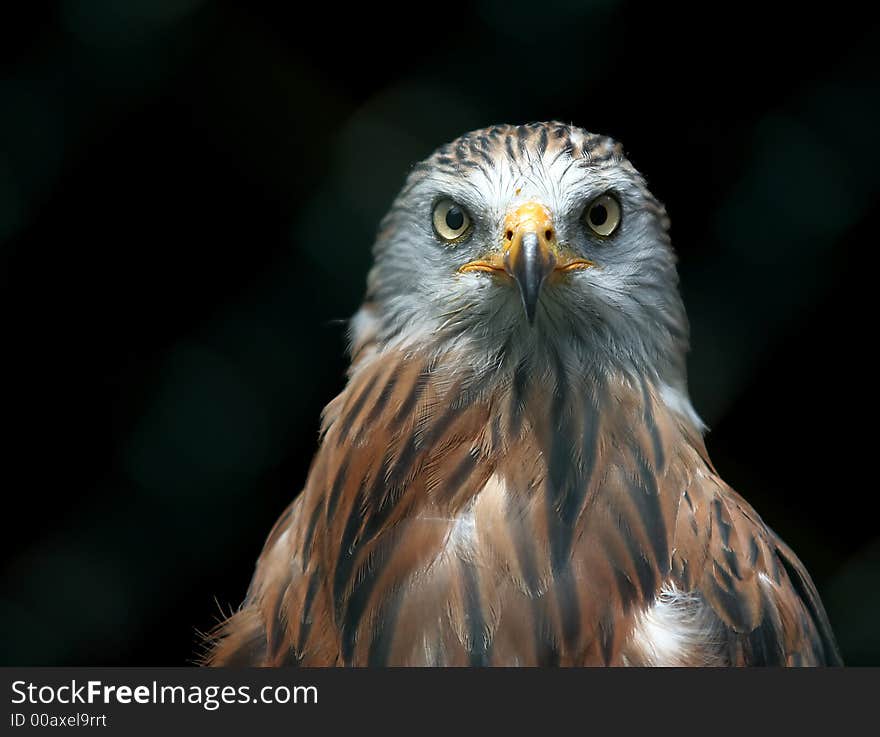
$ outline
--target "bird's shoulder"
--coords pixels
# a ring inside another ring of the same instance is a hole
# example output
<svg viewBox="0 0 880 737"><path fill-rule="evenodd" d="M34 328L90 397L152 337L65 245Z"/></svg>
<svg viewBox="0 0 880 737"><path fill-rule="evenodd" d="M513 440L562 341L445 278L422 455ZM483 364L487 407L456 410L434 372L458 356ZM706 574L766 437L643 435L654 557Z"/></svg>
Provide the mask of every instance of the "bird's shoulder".
<svg viewBox="0 0 880 737"><path fill-rule="evenodd" d="M791 665L836 665L841 661L827 617L814 584L801 561L743 497L726 484L711 466L698 467L690 483L682 490L673 536L670 574L653 601L643 610L634 630L652 630L663 645L662 627L678 631L684 643L690 636L694 655L708 664Z"/></svg>
<svg viewBox="0 0 880 737"><path fill-rule="evenodd" d="M320 560L311 554L312 542L319 519L320 506L307 494L301 493L281 514L267 538L257 561L254 574L242 605L209 634L204 663L217 666L280 666L301 664L299 656L308 640L324 665L333 665L336 659L335 641L328 625L332 620L321 582L323 577Z"/></svg>

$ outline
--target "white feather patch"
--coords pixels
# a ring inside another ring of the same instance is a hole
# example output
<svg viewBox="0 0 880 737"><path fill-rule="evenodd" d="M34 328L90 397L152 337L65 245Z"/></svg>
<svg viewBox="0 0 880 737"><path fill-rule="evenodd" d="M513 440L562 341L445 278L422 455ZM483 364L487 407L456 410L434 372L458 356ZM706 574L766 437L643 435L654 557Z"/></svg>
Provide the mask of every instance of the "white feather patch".
<svg viewBox="0 0 880 737"><path fill-rule="evenodd" d="M665 383L661 383L659 386L660 397L669 409L690 421L697 429L701 433L705 431L707 427L700 417L695 411L687 394Z"/></svg>
<svg viewBox="0 0 880 737"><path fill-rule="evenodd" d="M624 650L624 659L627 664L652 666L721 665L720 640L717 621L706 608L706 604L697 593L679 591L674 585L666 584L650 607L638 614L629 640Z"/></svg>

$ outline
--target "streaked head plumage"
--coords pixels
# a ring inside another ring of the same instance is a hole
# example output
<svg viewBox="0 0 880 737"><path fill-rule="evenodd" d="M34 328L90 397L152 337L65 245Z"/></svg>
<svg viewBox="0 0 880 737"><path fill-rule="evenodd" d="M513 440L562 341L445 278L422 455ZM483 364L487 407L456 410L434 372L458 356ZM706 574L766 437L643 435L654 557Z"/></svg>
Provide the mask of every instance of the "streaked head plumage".
<svg viewBox="0 0 880 737"><path fill-rule="evenodd" d="M648 190L645 181L613 139L556 121L519 126L498 125L466 134L440 148L413 169L380 228L367 298L378 343L407 343L440 352L456 346L491 368L502 362L539 361L548 347L577 373L619 369L658 377L662 382L685 392L684 356L688 337L687 319L679 295L674 255L667 235L668 222L664 208Z"/></svg>

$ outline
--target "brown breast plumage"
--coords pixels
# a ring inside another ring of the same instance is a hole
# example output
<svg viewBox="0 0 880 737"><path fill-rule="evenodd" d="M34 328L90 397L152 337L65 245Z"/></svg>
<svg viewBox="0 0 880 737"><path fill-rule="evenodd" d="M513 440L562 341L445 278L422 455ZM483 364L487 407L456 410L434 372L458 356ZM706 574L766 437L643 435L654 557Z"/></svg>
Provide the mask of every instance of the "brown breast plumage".
<svg viewBox="0 0 880 737"><path fill-rule="evenodd" d="M619 375L572 385L561 368L529 379L514 367L507 381L492 380L450 357L390 350L379 355L370 350L356 363L347 388L326 408L321 446L304 489L271 532L243 607L218 629L208 660L213 665L618 665L817 664L840 662L819 598L801 564L743 500L720 480L708 459L700 434L662 402L656 388L645 380Z"/></svg>

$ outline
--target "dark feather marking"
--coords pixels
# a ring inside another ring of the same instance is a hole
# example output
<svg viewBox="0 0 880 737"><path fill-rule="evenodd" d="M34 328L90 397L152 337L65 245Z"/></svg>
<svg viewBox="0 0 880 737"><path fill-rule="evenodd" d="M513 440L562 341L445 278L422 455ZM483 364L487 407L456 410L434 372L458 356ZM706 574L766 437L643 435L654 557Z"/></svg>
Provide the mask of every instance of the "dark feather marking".
<svg viewBox="0 0 880 737"><path fill-rule="evenodd" d="M539 647L537 658L537 665L540 667L558 667L560 663L561 655L558 647L553 640L542 633L538 638Z"/></svg>
<svg viewBox="0 0 880 737"><path fill-rule="evenodd" d="M719 566L717 561L713 563L713 569L719 580L719 583L729 592L735 591L733 579L729 572L723 568Z"/></svg>
<svg viewBox="0 0 880 737"><path fill-rule="evenodd" d="M345 604L344 596L357 556L357 549L365 541L370 539L370 535L379 524L375 519L379 514L374 510L372 514L363 508L366 502L380 498L377 492L385 484L389 465L389 457L387 452L383 457L381 464L374 477L370 492L366 488L367 478L362 479L357 495L352 504L340 543L340 553L334 574L333 588L337 617L342 621ZM363 533L358 535L366 515L368 516ZM390 509L390 503L386 508L385 515Z"/></svg>
<svg viewBox="0 0 880 737"><path fill-rule="evenodd" d="M444 481L444 487L441 491L440 498L445 501L453 498L455 494L464 483L470 478L472 471L476 468L478 459L474 451L470 450L456 467Z"/></svg>
<svg viewBox="0 0 880 737"><path fill-rule="evenodd" d="M310 577L302 610L300 617L301 624L296 646L296 653L301 657L312 625L311 608L320 583L321 574L320 568L316 568Z"/></svg>
<svg viewBox="0 0 880 737"><path fill-rule="evenodd" d="M632 551L634 564L642 593L643 597L650 597L656 592L657 584L657 580L654 569L643 553L639 549Z"/></svg>
<svg viewBox="0 0 880 737"><path fill-rule="evenodd" d="M373 557L372 565L363 578L355 584L347 601L341 623L342 645L342 654L345 662L350 662L353 656L358 632L364 614L373 592L390 555L388 551L394 545L394 540L381 541L382 550Z"/></svg>
<svg viewBox="0 0 880 737"><path fill-rule="evenodd" d="M492 179L491 171L484 165L479 162L472 162L472 167L478 170L488 179Z"/></svg>
<svg viewBox="0 0 880 737"><path fill-rule="evenodd" d="M319 517L322 510L322 504L316 504L311 516L306 532L304 536L303 545L300 552L300 555L303 560L307 559L311 552L312 542Z"/></svg>
<svg viewBox="0 0 880 737"><path fill-rule="evenodd" d="M785 655L780 634L780 627L772 620L775 613L775 607L762 590L762 600L764 616L758 625L746 638L751 657L749 665L766 666L785 666Z"/></svg>
<svg viewBox="0 0 880 737"><path fill-rule="evenodd" d="M460 414L460 408L453 404L449 404L442 415L429 425L421 439L414 431L407 439L393 467L388 476L388 485L391 489L401 484L410 476L417 472L416 458L421 450L427 453L431 450L435 441L441 438L452 423Z"/></svg>
<svg viewBox="0 0 880 737"><path fill-rule="evenodd" d="M427 384L431 371L430 367L427 366L421 370L405 400L401 404L394 416L391 424L395 429L406 419L410 417L418 399Z"/></svg>
<svg viewBox="0 0 880 737"><path fill-rule="evenodd" d="M268 644L268 650L269 656L274 658L280 650L286 635L284 624L285 604L285 596L290 586L290 582L288 582L281 591L274 605L274 610L272 614L270 637Z"/></svg>
<svg viewBox="0 0 880 737"><path fill-rule="evenodd" d="M612 163L615 157L607 154L599 156L593 156L585 151L583 156L590 156L589 164L591 167L602 168L610 162Z"/></svg>
<svg viewBox="0 0 880 737"><path fill-rule="evenodd" d="M288 648L277 662L278 667L300 667L301 661L301 657L294 648Z"/></svg>
<svg viewBox="0 0 880 737"><path fill-rule="evenodd" d="M519 148L520 156L525 158L527 155L527 148L531 138L531 131L528 126L521 125L516 127L515 134L519 144Z"/></svg>
<svg viewBox="0 0 880 737"><path fill-rule="evenodd" d="M534 599L533 608L535 615L535 658L539 666L543 668L554 668L559 666L562 656L558 643L547 621L545 610L540 607L540 600Z"/></svg>
<svg viewBox="0 0 880 737"><path fill-rule="evenodd" d="M362 390L357 399L346 414L342 421L337 438L337 446L346 441L356 418L359 414L365 403L371 394L380 374L376 373L370 379Z"/></svg>
<svg viewBox="0 0 880 737"><path fill-rule="evenodd" d="M482 148L477 148L476 151L490 168L494 167L495 163L491 156Z"/></svg>
<svg viewBox="0 0 880 737"><path fill-rule="evenodd" d="M526 391L528 386L528 369L525 361L520 361L515 368L512 381L511 392L509 426L509 432L511 436L515 437L519 436L521 416L524 408Z"/></svg>
<svg viewBox="0 0 880 737"><path fill-rule="evenodd" d="M475 568L471 563L461 562L462 578L466 621L468 625L469 655L469 663L470 667L486 666L490 664L490 646L487 640L487 629L479 594L479 586Z"/></svg>
<svg viewBox="0 0 880 737"><path fill-rule="evenodd" d="M693 588L693 581L689 561L683 557L677 557L678 565L678 569L676 572L679 579L684 585L685 588L689 589Z"/></svg>
<svg viewBox="0 0 880 737"><path fill-rule="evenodd" d="M500 417L499 413L494 413L491 426L491 445L493 452L500 452L502 445L501 438Z"/></svg>
<svg viewBox="0 0 880 737"><path fill-rule="evenodd" d="M650 435L652 442L655 467L658 473L662 473L665 466L665 456L661 437L654 417L651 397L648 388L646 380L641 379L644 407L644 421Z"/></svg>
<svg viewBox="0 0 880 737"><path fill-rule="evenodd" d="M512 142L512 138L508 136L504 140L505 151L508 158L511 163L516 163L516 156L513 149Z"/></svg>
<svg viewBox="0 0 880 737"><path fill-rule="evenodd" d="M760 552L757 539L754 535L751 535L749 539L749 565L754 566L757 564Z"/></svg>
<svg viewBox="0 0 880 737"><path fill-rule="evenodd" d="M657 581L654 569L633 533L625 522L621 521L619 531L622 540L625 544L636 574L641 592L644 598L654 597ZM606 549L613 560L613 546L606 544ZM623 566L619 565L620 569L624 570ZM623 563L618 560L618 564Z"/></svg>
<svg viewBox="0 0 880 737"><path fill-rule="evenodd" d="M369 667L380 667L389 665L389 658L395 635L397 619L399 615L403 597L403 589L399 586L386 600L377 621L376 630L370 643L367 663Z"/></svg>
<svg viewBox="0 0 880 737"><path fill-rule="evenodd" d="M726 511L721 500L717 498L713 502L713 512L717 523L717 527L722 537L722 542L724 547L729 549L730 543L730 535L732 528Z"/></svg>
<svg viewBox="0 0 880 737"><path fill-rule="evenodd" d="M669 569L669 552L665 521L662 512L659 493L655 476L639 453L634 453L634 459L638 468L638 479L628 479L632 498L636 503L643 526L652 547L656 565L660 571L661 576L665 576Z"/></svg>
<svg viewBox="0 0 880 737"><path fill-rule="evenodd" d="M611 560L612 570L623 610L627 612L638 597L639 592L636 586L625 571L620 566L620 562Z"/></svg>
<svg viewBox="0 0 880 737"><path fill-rule="evenodd" d="M733 576L742 581L742 574L740 570L738 557L736 553L729 549L724 549L724 555L725 559Z"/></svg>
<svg viewBox="0 0 880 737"><path fill-rule="evenodd" d="M391 476L386 476L389 465L389 460L387 454L383 459L381 469L374 479L371 489L366 493L365 502L370 505L364 516L364 523L358 536L358 542L362 545L372 540L382 531L396 507L400 497L400 486L393 481ZM375 569L374 574L379 573Z"/></svg>
<svg viewBox="0 0 880 737"><path fill-rule="evenodd" d="M408 475L412 475L416 473L417 469L415 461L419 452L418 439L414 432L407 439L403 444L398 457L393 467L388 474L386 486L387 491L403 483ZM375 486L374 491L379 494L378 499L382 499L385 494L385 490Z"/></svg>
<svg viewBox="0 0 880 737"><path fill-rule="evenodd" d="M361 524L361 506L364 496L362 486L353 504L352 509L347 520L340 543L339 554L334 574L333 589L334 599L338 620L342 619L344 607L344 597L356 555L354 547L357 532Z"/></svg>
<svg viewBox="0 0 880 737"><path fill-rule="evenodd" d="M689 493L686 488L683 492L683 497L687 503L688 506L692 513L694 510L694 505Z"/></svg>
<svg viewBox="0 0 880 737"><path fill-rule="evenodd" d="M330 520L334 513L342 490L345 484L347 477L349 460L346 456L340 463L327 501L326 512L326 519Z"/></svg>
<svg viewBox="0 0 880 737"><path fill-rule="evenodd" d="M546 497L548 521L555 520L548 533L551 550L551 565L554 573L560 571L566 564L570 554L575 522L584 490L582 474L577 468L575 442L577 438L568 416L566 403L567 387L563 384L556 387L551 407L551 422L546 479L547 491ZM556 382L564 382L564 374L558 373ZM562 371L561 367L557 367L558 372Z"/></svg>
<svg viewBox="0 0 880 737"><path fill-rule="evenodd" d="M399 376L399 370L395 367L388 381L372 407L365 423L362 428L362 432L369 431L369 427L373 425L384 410L396 386Z"/></svg>
<svg viewBox="0 0 880 737"><path fill-rule="evenodd" d="M576 589L576 585L570 564L565 571L557 577L555 584L556 601L559 614L563 642L566 647L568 655L574 655L580 633L580 625L581 621L579 604Z"/></svg>
<svg viewBox="0 0 880 737"><path fill-rule="evenodd" d="M546 151L548 142L548 132L546 126L542 126L540 130L538 144L537 148L539 156L543 156Z"/></svg>
<svg viewBox="0 0 880 737"><path fill-rule="evenodd" d="M844 665L836 643L826 615L822 606L812 588L782 550L779 550L779 558L798 596L804 604L817 631L819 641L813 644L818 647L816 654L825 665L836 666Z"/></svg>
<svg viewBox="0 0 880 737"><path fill-rule="evenodd" d="M562 387L553 402L554 434L548 467L548 483L550 487L548 497L562 524L559 534L550 537L553 571L560 570L570 556L571 546L577 522L582 512L595 467L598 439L598 409L591 391L587 389L587 396L584 403L583 418L584 426L581 430L581 462L577 463L577 452L576 443L578 434L571 419L566 415L568 388Z"/></svg>
<svg viewBox="0 0 880 737"><path fill-rule="evenodd" d="M540 584L540 578L538 570L532 536L528 534L524 522L519 516L521 509L509 508L508 513L510 535L515 551L518 565L526 588L531 592L536 592Z"/></svg>
<svg viewBox="0 0 880 737"><path fill-rule="evenodd" d="M613 648L615 631L614 618L613 614L609 609L599 620L598 625L600 637L600 643L604 662L606 666L610 665L613 655Z"/></svg>
<svg viewBox="0 0 880 737"><path fill-rule="evenodd" d="M345 663L350 663L353 658L360 622L370 597L375 587L376 575L370 575L355 586L348 599L340 627L342 656Z"/></svg>
<svg viewBox="0 0 880 737"><path fill-rule="evenodd" d="M715 580L713 587L715 595L714 600L720 608L727 619L738 632L742 632L746 626L747 618L746 613L743 609L740 597L736 591L731 588L726 588ZM725 579L728 584L732 583L731 579L724 571L716 568L716 572L720 578Z"/></svg>
<svg viewBox="0 0 880 737"><path fill-rule="evenodd" d="M541 667L555 667L559 665L561 654L555 639L550 633L546 620L544 599L532 598L531 603L533 622L533 632L535 643L536 664Z"/></svg>

